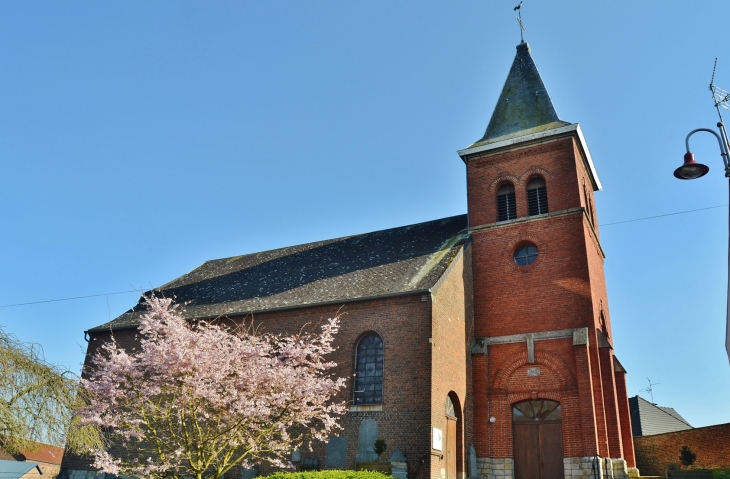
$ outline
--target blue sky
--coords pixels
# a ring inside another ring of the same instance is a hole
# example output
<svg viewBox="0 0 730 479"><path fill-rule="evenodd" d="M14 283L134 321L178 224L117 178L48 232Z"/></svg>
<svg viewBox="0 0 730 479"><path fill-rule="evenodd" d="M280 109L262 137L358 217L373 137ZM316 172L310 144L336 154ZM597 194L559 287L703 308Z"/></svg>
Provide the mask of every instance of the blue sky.
<svg viewBox="0 0 730 479"><path fill-rule="evenodd" d="M466 212L464 165L455 153L482 136L520 40L511 0L448 2L292 2L0 2L0 280L0 305L150 288L168 282L206 260L425 221ZM581 124L605 190L597 194L599 224L728 204L728 191L715 141L708 135L693 136L692 149L712 169L705 178L685 183L674 179L671 171L682 163L684 137L693 128L714 126L717 119L707 87L715 56L720 58L715 82L730 90L730 55L723 22L730 10L728 2L524 1L525 35L560 118ZM616 353L629 372L629 395L636 395L652 378L656 403L676 408L694 426L730 422L730 368L724 348L729 210L724 207L694 213L601 227ZM41 343L49 359L78 371L85 347L83 331L123 312L136 302L136 292L0 309L0 324L21 338Z"/></svg>

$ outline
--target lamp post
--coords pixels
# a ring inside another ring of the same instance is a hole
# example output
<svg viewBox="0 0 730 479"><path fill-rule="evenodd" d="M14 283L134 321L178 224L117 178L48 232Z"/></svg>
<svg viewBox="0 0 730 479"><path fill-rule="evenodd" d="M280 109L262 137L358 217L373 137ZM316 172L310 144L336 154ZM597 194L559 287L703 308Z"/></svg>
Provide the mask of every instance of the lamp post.
<svg viewBox="0 0 730 479"><path fill-rule="evenodd" d="M713 134L718 141L725 171L725 176L730 179L730 146L723 121L716 123L719 129L719 133L712 129L704 128L695 129L688 134L685 141L687 153L684 156L684 164L674 171L674 176L679 179L688 180L699 178L703 176L709 171L709 167L701 163L696 162L694 158L694 154L690 152L689 141L690 137L698 132L707 132ZM726 319L726 350L730 361L730 216L729 219L728 263L728 289ZM729 184L729 196L730 194L730 182Z"/></svg>

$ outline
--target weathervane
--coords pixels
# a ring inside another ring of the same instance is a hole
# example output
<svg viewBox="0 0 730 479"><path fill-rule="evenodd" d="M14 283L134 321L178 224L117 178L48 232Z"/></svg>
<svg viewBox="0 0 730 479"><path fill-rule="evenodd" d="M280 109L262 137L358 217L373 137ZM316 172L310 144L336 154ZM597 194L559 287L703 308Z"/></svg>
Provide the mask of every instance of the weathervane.
<svg viewBox="0 0 730 479"><path fill-rule="evenodd" d="M521 7L523 2L521 1L515 8L514 6L514 11L518 11L518 15L517 20L520 28L521 42L522 43L524 43L523 33L525 30L521 18Z"/></svg>

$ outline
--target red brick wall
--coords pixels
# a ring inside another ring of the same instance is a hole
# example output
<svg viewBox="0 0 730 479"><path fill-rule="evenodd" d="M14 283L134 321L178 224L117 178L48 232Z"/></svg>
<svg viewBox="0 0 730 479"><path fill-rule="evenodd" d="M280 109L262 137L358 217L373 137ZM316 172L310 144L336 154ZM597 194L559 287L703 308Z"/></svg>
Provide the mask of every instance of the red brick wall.
<svg viewBox="0 0 730 479"><path fill-rule="evenodd" d="M476 444L478 457L513 457L512 438L512 404L525 400L541 398L561 402L563 415L562 419L564 451L565 457L587 456L583 430L584 417L576 367L575 354L572 338L561 339L535 342L535 363L528 363L526 343L518 343L495 345L489 347L487 356L479 355L475 356L475 363L481 362L484 357L488 363L487 375L490 386L487 396L486 416L483 421L478 413L475 420L486 433L487 441ZM527 369L533 367L540 367L540 376L527 376ZM489 422L489 417L495 417L495 423Z"/></svg>
<svg viewBox="0 0 730 479"><path fill-rule="evenodd" d="M594 331L589 330L590 343L588 348L591 365L591 378L593 386L594 409L595 413L596 429L598 448L598 455L605 457L609 456L607 426L604 402L602 371L600 366L599 353L596 336Z"/></svg>
<svg viewBox="0 0 730 479"><path fill-rule="evenodd" d="M679 455L681 447L685 445L698 455L693 468L730 468L730 423L656 435L633 438L636 456L636 464L642 475L664 475L669 464L680 464Z"/></svg>
<svg viewBox="0 0 730 479"><path fill-rule="evenodd" d="M601 247L599 243L592 185L577 143L572 137L557 140L470 158L467 163L469 219L472 230L474 293L474 333L476 337L490 337L587 327L589 332L589 346L573 346L571 341L542 341L536 343L536 349L555 348L554 356L560 364L553 374L572 374L572 383L562 382L557 391L550 375L532 379L534 390L505 391L495 381L509 362L523 354L526 368L526 343L489 346L488 356L475 356L473 365L475 442L478 457L512 457L511 403L532 397L557 398L563 403L565 456L610 455L615 458L622 455L622 429L610 349L602 362L599 352L596 331L600 326L600 313L603 309L609 338L611 333ZM563 212L563 214L536 218L528 218L526 184L535 174L545 178L550 213ZM518 221L497 224L496 190L506 180L515 186ZM538 259L529 266L517 266L511 257L517 246L525 240L536 244L540 252ZM490 416L497 418L494 424L487 423ZM479 375L487 375L485 384ZM481 433L488 437L480 441Z"/></svg>
<svg viewBox="0 0 730 479"><path fill-rule="evenodd" d="M493 223L497 221L496 190L504 182L511 182L515 187L517 217L524 217L528 216L526 186L531 176L538 175L545 178L550 212L583 206L582 194L577 177L577 168L582 168L582 161L579 156L575 156L576 150L573 138L565 138L560 140L471 159L467 163L468 206L470 227Z"/></svg>
<svg viewBox="0 0 730 479"><path fill-rule="evenodd" d="M466 301L465 276L470 272L464 266L465 255L461 252L438 284L434 286L432 323L432 357L431 416L432 426L446 432L445 406L447 396L451 395L457 414L457 478L466 471L466 454L464 422L465 414L463 409L467 395L467 370L472 366L467 363L468 352L471 346L470 334L471 324ZM433 455L431 465L431 477L441 477L441 468L446 469L446 461Z"/></svg>
<svg viewBox="0 0 730 479"><path fill-rule="evenodd" d="M621 425L621 429L624 457L629 467L636 467L636 463L634 451L634 444L631 426L629 405L628 401L626 381L626 372L615 371L615 379L617 390L618 403Z"/></svg>
<svg viewBox="0 0 730 479"><path fill-rule="evenodd" d="M585 453L582 457L591 456L598 453L599 449L597 412L596 414L593 386L593 368L591 367L590 350L589 345L576 345L574 351L575 357L576 371L583 371L588 373L581 374L577 374L576 381L578 385L578 392L580 399L580 412L582 432L583 449Z"/></svg>
<svg viewBox="0 0 730 479"><path fill-rule="evenodd" d="M474 283L475 333L476 337L485 337L582 327L593 327L592 302L583 229L583 213L577 212L569 215L537 219L525 223L509 224L472 232ZM527 267L514 264L513 255L516 246L523 241L530 241L537 245L540 253L537 259Z"/></svg>
<svg viewBox="0 0 730 479"><path fill-rule="evenodd" d="M424 467L429 468L430 447L431 369L431 345L428 340L432 333L431 314L431 300L429 295L411 295L330 306L314 307L257 314L253 320L265 331L276 333L296 333L308 322L312 327L320 321L341 312L341 328L336 338L337 349L332 358L338 365L334 370L335 375L351 378L354 371L354 349L359 336L368 331L376 331L384 340L384 396L382 412L348 412L341 421L344 430L336 434L348 436L348 468L354 468L358 444L359 425L364 418L371 418L377 422L379 435L388 443L387 455L398 447L407 455L410 470L415 470L419 459L428 458ZM136 346L136 330L123 330L113 333L119 345L130 348ZM89 459L66 455L63 466L72 469L90 469ZM315 456L324 467L326 444L316 444L313 453L302 451L302 457ZM93 334L88 348L90 354L104 341L109 340L109 333ZM348 381L348 386L337 399L348 401L353 398L352 381ZM262 473L271 470L264 466ZM239 473L234 469L231 478Z"/></svg>
<svg viewBox="0 0 730 479"><path fill-rule="evenodd" d="M615 374L613 366L613 354L610 348L605 347L599 349L599 353L602 375L604 398L604 406L606 419L609 450L609 457L615 458L624 457L621 432L621 426L618 408L618 402L616 393Z"/></svg>

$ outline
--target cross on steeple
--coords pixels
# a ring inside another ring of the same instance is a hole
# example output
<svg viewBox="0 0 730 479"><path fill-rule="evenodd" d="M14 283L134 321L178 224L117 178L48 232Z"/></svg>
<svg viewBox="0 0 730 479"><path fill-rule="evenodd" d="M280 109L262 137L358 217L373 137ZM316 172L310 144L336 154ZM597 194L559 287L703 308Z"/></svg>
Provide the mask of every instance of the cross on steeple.
<svg viewBox="0 0 730 479"><path fill-rule="evenodd" d="M522 43L524 43L523 33L525 30L521 18L521 7L523 2L521 1L515 8L514 6L514 11L518 11L518 15L517 20L520 28L521 42Z"/></svg>

